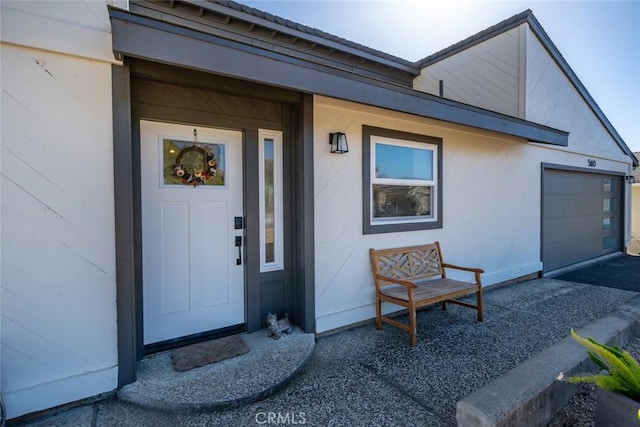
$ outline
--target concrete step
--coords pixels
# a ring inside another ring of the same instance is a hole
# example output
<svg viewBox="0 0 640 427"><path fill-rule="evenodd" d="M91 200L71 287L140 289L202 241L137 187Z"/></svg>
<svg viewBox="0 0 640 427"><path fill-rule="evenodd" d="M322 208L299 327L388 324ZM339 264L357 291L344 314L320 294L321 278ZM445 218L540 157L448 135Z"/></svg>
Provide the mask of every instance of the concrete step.
<svg viewBox="0 0 640 427"><path fill-rule="evenodd" d="M121 400L146 408L177 413L221 411L255 402L272 395L280 390L299 374L313 352L315 345L315 334L307 334L295 328L291 335L284 335L278 340L268 337L266 330L242 334L242 338L250 349L248 353L236 357L183 372L176 372L171 361L171 351L158 353L139 362L137 381L124 387L119 391L118 396Z"/></svg>

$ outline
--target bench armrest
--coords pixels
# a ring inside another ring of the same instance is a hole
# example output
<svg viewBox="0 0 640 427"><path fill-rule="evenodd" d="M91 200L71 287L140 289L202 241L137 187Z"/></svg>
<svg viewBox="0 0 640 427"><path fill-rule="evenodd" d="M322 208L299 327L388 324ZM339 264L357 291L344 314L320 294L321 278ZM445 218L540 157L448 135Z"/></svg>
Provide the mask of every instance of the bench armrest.
<svg viewBox="0 0 640 427"><path fill-rule="evenodd" d="M442 264L443 268L449 268L466 271L477 273L484 273L484 270L479 268L463 267L445 263Z"/></svg>
<svg viewBox="0 0 640 427"><path fill-rule="evenodd" d="M416 285L412 281L394 278L386 276L380 274L376 274L376 279L382 280L393 283L399 284L404 286L408 288L416 288Z"/></svg>

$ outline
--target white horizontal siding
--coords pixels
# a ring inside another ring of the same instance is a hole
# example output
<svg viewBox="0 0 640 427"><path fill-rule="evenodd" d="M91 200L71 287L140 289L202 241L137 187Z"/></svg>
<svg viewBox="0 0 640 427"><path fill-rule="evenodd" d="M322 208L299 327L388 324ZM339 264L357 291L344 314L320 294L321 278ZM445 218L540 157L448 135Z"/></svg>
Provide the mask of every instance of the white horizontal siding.
<svg viewBox="0 0 640 427"><path fill-rule="evenodd" d="M444 59L425 68L421 71L421 75L414 80L414 89L434 94L439 94L439 81L442 80L444 85L444 97L494 111L514 116L519 116L520 94L520 31L518 27L510 30Z"/></svg>
<svg viewBox="0 0 640 427"><path fill-rule="evenodd" d="M374 290L369 266L368 251L369 247L380 248L441 241L445 260L455 264L480 267L486 270L483 281L485 285L501 282L541 270L540 253L540 187L542 162L581 166L586 162L586 157L530 144L520 140L462 127L321 97L315 97L314 120L316 287L316 306L317 328L320 332L374 317ZM435 230L362 235L362 125L381 127L443 138L443 228ZM347 134L350 151L342 156L329 153L328 133L342 130ZM602 161L602 169L623 170L627 166L610 161ZM469 278L461 274L453 277Z"/></svg>
<svg viewBox="0 0 640 427"><path fill-rule="evenodd" d="M3 40L10 39L11 43L2 43L2 131L1 170L2 179L1 340L1 371L0 384L9 418L112 390L117 386L117 358L112 136L111 63L98 53L91 54L81 49L73 56L45 50L49 41L35 38L28 43L44 45L35 49L12 43L20 39L10 32L32 21L12 22L8 31L3 1ZM68 12L73 6L101 13L99 21L109 23L105 3L52 2ZM94 37L95 29L82 29L82 22L75 22L75 36ZM45 15L52 10L48 4L32 16L46 23ZM28 28L41 37L49 35L44 28ZM12 14L15 19L25 18L26 14Z"/></svg>

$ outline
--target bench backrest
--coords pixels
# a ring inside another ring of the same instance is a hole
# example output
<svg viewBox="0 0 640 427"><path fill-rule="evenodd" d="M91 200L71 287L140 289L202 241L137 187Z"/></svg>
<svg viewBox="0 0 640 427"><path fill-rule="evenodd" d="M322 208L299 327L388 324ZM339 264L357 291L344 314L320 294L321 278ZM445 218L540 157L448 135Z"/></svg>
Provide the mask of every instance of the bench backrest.
<svg viewBox="0 0 640 427"><path fill-rule="evenodd" d="M370 255L371 265L375 283L377 288L391 284L383 280L376 280L376 274L398 279L404 279L408 278L417 279L424 279L435 276L444 277L439 241L431 244L416 246L395 248L378 250L370 249Z"/></svg>

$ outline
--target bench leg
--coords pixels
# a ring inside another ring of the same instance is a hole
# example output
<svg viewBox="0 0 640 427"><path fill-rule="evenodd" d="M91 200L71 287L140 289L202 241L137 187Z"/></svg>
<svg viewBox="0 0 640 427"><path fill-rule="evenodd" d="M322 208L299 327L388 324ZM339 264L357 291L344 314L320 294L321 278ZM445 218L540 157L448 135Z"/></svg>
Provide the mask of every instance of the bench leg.
<svg viewBox="0 0 640 427"><path fill-rule="evenodd" d="M381 308L381 303L382 303L381 299L377 296L376 297L376 318L375 325L378 330L382 329Z"/></svg>
<svg viewBox="0 0 640 427"><path fill-rule="evenodd" d="M441 304L442 310L445 311L447 310L447 301L442 301Z"/></svg>
<svg viewBox="0 0 640 427"><path fill-rule="evenodd" d="M416 313L415 305L414 307L412 303L408 308L409 312L409 322L410 344L411 348L416 346L417 336Z"/></svg>
<svg viewBox="0 0 640 427"><path fill-rule="evenodd" d="M476 293L477 297L477 311L478 311L477 315L478 321L483 321L483 311L482 294L482 290L481 290Z"/></svg>

